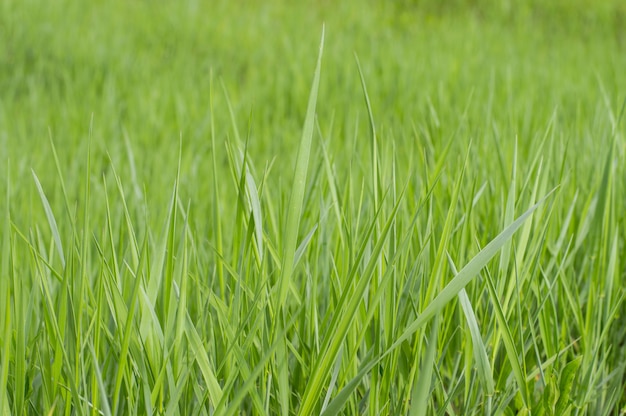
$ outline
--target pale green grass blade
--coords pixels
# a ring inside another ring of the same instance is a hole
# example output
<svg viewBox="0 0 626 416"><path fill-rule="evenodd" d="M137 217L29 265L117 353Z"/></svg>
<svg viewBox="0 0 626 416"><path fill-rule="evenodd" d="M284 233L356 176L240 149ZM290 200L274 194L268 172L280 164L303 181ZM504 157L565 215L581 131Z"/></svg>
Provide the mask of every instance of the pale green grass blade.
<svg viewBox="0 0 626 416"><path fill-rule="evenodd" d="M341 368L341 363L343 355L343 346L337 355L336 362L331 374L331 378L327 392L323 403L321 409L321 414L323 415L328 407L330 402L331 396L336 385L337 380L339 372Z"/></svg>
<svg viewBox="0 0 626 416"><path fill-rule="evenodd" d="M493 378L493 374L486 350L475 313L465 289L462 289L458 295L460 304L466 319L467 324L470 330L475 361L481 380L484 384L488 395L494 395L495 389ZM456 275L456 269L450 257L448 256L452 270Z"/></svg>
<svg viewBox="0 0 626 416"><path fill-rule="evenodd" d="M43 205L44 209L52 234L59 257L63 268L65 267L65 257L63 247L61 243L61 239L58 228L56 220L47 198L46 197L40 182L37 176L33 170L31 170L37 189Z"/></svg>
<svg viewBox="0 0 626 416"><path fill-rule="evenodd" d="M371 163L373 183L374 205L374 209L377 210L379 206L380 192L381 194L380 183L378 145L378 141L373 112L364 76L358 57L355 52L355 58L363 92L367 110L370 130L371 146Z"/></svg>
<svg viewBox="0 0 626 416"><path fill-rule="evenodd" d="M256 184L252 175L247 168L246 171L246 186L248 198L254 222L255 242L257 247L258 259L257 263L260 265L263 261L264 248L263 239L263 226L261 205Z"/></svg>
<svg viewBox="0 0 626 416"><path fill-rule="evenodd" d="M439 238L440 240L435 254L434 263L431 273L431 277L425 297L426 301L430 301L433 296L433 291L438 290L445 270L446 258L445 254L447 250L453 228L457 204L453 202L448 209L441 234ZM451 201L457 201L459 198L468 158L470 153L468 149L464 159L462 167L454 186L451 197Z"/></svg>
<svg viewBox="0 0 626 416"><path fill-rule="evenodd" d="M430 390L432 382L433 368L435 364L435 360L437 351L437 342L439 327L439 314L434 319L428 340L428 345L426 350L426 354L422 362L418 375L418 379L415 385L411 400L411 405L409 411L409 416L419 416L427 414L428 404L428 400L430 396Z"/></svg>
<svg viewBox="0 0 626 416"><path fill-rule="evenodd" d="M225 298L225 285L222 256L223 256L223 243L220 203L220 196L218 176L217 158L216 154L217 150L215 142L215 124L213 106L213 72L211 69L209 84L209 107L210 127L211 149L211 171L213 179L212 181L213 187L211 195L212 199L213 212L212 219L212 225L215 233L214 238L216 250L218 255L216 259L216 267L220 290L220 295Z"/></svg>
<svg viewBox="0 0 626 416"><path fill-rule="evenodd" d="M329 152L325 143L321 140L321 147L324 160L324 168L327 179L327 181L332 202L333 210L337 224L337 228L339 233L339 237L342 243L345 241L344 231L342 226L343 224L343 217L341 211L341 204L339 200L336 181L337 181L337 176L333 171Z"/></svg>
<svg viewBox="0 0 626 416"><path fill-rule="evenodd" d="M100 408L99 412L105 416L110 416L112 415L110 407L107 396L107 389L104 382L96 354L93 345L89 344L89 349L93 362L93 367L96 378L97 383L97 387L99 391L100 395Z"/></svg>
<svg viewBox="0 0 626 416"><path fill-rule="evenodd" d="M492 303L494 307L495 316L500 328L500 332L505 348L508 360L511 366L515 378L525 407L529 409L530 399L526 382L526 378L520 362L520 356L515 345L511 329L507 321L501 306L495 286L490 276L487 274L486 278L487 286Z"/></svg>
<svg viewBox="0 0 626 416"><path fill-rule="evenodd" d="M58 177L58 182L60 186L63 197L64 204L66 211L67 217L70 221L72 226L72 231L76 238L76 227L74 215L73 216L70 203L64 178L62 173L61 166L56 149L56 147L52 138L52 133L50 129L48 129L48 135L49 139L50 147L56 170ZM92 126L90 122L90 132L89 137L91 137ZM86 183L85 186L89 186ZM89 165L89 161L87 164ZM93 123L93 116L92 121ZM89 154L88 157L89 160Z"/></svg>
<svg viewBox="0 0 626 416"><path fill-rule="evenodd" d="M133 225L128 205L124 194L125 194L121 178L118 175L111 161L111 168L116 184L119 196L123 209L124 218L130 240L129 246L130 252L131 250L132 262L131 267L137 268L139 263L139 245L137 241L136 233Z"/></svg>
<svg viewBox="0 0 626 416"><path fill-rule="evenodd" d="M318 228L317 223L313 228L304 238L298 247L295 253L294 263L294 267L297 266L309 246L314 235Z"/></svg>
<svg viewBox="0 0 626 416"><path fill-rule="evenodd" d="M300 221L302 210L307 173L313 136L316 106L319 84L324 41L324 29L323 27L316 67L305 118L302 135L297 155L292 188L284 231L282 268L278 282L278 299L277 308L280 309L284 304L291 282Z"/></svg>
<svg viewBox="0 0 626 416"><path fill-rule="evenodd" d="M362 381L362 379L366 374L370 372L375 365L378 364L378 360L372 360L363 364L362 367L354 378L347 383L344 387L335 397L322 412L320 416L334 416L340 413L350 398L354 391Z"/></svg>
<svg viewBox="0 0 626 416"><path fill-rule="evenodd" d="M517 140L516 138L515 146L513 150L513 164L506 205L503 228L507 227L513 222L514 218L516 192L517 170ZM511 240L505 242L501 250L499 270L502 275L506 274L508 269L511 249Z"/></svg>
<svg viewBox="0 0 626 416"><path fill-rule="evenodd" d="M181 268L179 275L180 277L180 287L178 291L177 299L174 300L172 309L174 309L176 314L176 321L174 330L175 334L173 349L177 364L176 369L178 373L185 371L181 367L185 360L186 351L183 344L183 338L185 330L185 319L188 312L189 275L189 267L188 239L186 231L188 230L188 216L186 215L189 211L189 206L184 214L183 235L183 242ZM183 377L177 373L176 376Z"/></svg>

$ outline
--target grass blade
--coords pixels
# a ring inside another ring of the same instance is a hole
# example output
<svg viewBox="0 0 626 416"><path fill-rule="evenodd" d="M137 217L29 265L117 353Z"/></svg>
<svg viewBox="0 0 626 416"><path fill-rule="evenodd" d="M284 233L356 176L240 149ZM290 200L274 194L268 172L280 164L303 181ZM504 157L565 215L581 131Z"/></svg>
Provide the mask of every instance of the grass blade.
<svg viewBox="0 0 626 416"><path fill-rule="evenodd" d="M297 244L299 225L302 210L310 152L314 128L314 123L322 60L324 41L324 28L322 33L316 67L310 95L301 139L296 161L292 190L290 197L286 223L284 232L282 268L278 283L279 292L278 306L279 310L284 304L291 281Z"/></svg>
<svg viewBox="0 0 626 416"><path fill-rule="evenodd" d="M65 268L65 257L57 224L56 220L47 198L46 197L40 182L34 170L31 170L37 189L43 205L44 209L55 243L56 248L63 268Z"/></svg>

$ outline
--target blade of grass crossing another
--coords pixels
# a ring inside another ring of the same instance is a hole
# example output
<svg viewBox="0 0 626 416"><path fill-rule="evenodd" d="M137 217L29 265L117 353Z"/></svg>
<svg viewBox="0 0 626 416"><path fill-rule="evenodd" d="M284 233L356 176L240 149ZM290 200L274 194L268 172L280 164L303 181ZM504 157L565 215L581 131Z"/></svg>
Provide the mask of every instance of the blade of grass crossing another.
<svg viewBox="0 0 626 416"><path fill-rule="evenodd" d="M391 347L386 351L384 355L388 354L399 346L408 339L420 328L432 318L452 300L480 271L498 252L503 246L540 205L553 193L551 192L528 210L497 236L475 256L471 260L445 287L428 305L418 317L406 327L404 331Z"/></svg>
<svg viewBox="0 0 626 416"><path fill-rule="evenodd" d="M515 378L517 382L524 405L528 408L530 403L530 399L525 378L524 372L520 363L520 357L515 345L513 334L504 314L502 307L498 299L496 289L492 279L487 272L486 282L489 293L494 309L496 320L498 322L507 357L511 366Z"/></svg>
<svg viewBox="0 0 626 416"><path fill-rule="evenodd" d="M282 268L278 283L279 292L278 310L284 304L290 284L297 243L299 225L302 209L313 133L315 113L319 84L324 41L324 27L321 38L318 58L311 90L300 144L297 156L294 174L294 180L287 213L287 221L285 225Z"/></svg>
<svg viewBox="0 0 626 416"><path fill-rule="evenodd" d="M474 357L479 375L486 389L488 395L493 395L495 391L492 369L488 357L475 314L469 298L465 289L461 289L458 294L459 301L468 326L470 331L472 342ZM448 253L448 258L451 270L457 275L457 271L452 259Z"/></svg>
<svg viewBox="0 0 626 416"><path fill-rule="evenodd" d="M197 331L189 314L187 313L185 323L185 335L189 343L189 347L194 359L197 363L205 383L209 399L214 408L222 400L223 392L218 381L199 333Z"/></svg>
<svg viewBox="0 0 626 416"><path fill-rule="evenodd" d="M503 227L506 227L513 222L515 206L516 186L516 176L517 154L517 140L516 138L513 156L513 163L511 177L507 199L504 222ZM501 274L505 274L508 268L511 248L511 242L509 239L502 248L500 258L499 269Z"/></svg>

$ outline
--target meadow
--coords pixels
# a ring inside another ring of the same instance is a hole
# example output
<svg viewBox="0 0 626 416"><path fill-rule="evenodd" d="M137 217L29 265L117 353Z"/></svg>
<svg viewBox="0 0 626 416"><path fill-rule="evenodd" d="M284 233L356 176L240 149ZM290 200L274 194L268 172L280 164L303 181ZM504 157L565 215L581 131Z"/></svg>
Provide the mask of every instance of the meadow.
<svg viewBox="0 0 626 416"><path fill-rule="evenodd" d="M618 0L497 1L493 0L302 1L74 1L0 0L0 415L337 415L614 415L626 413L625 195L626 5Z"/></svg>

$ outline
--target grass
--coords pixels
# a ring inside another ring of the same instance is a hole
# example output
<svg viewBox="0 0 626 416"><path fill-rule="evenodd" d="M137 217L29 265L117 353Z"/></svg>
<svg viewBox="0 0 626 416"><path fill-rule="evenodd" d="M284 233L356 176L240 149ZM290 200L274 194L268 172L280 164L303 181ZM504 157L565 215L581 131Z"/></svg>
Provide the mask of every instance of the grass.
<svg viewBox="0 0 626 416"><path fill-rule="evenodd" d="M25 1L0 1L0 324L0 413L88 415L381 414L610 415L626 412L624 266L626 225L624 196L625 8L620 2L565 1L513 3L483 0L368 2L264 2L98 2L90 3Z"/></svg>

